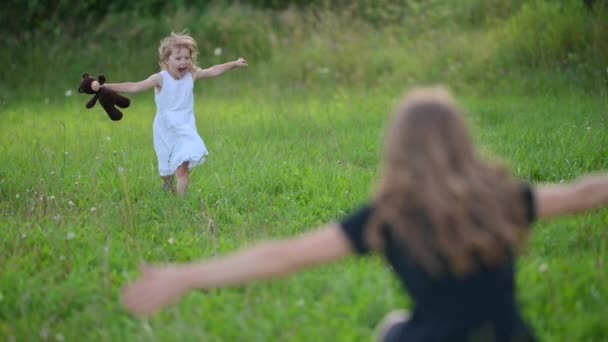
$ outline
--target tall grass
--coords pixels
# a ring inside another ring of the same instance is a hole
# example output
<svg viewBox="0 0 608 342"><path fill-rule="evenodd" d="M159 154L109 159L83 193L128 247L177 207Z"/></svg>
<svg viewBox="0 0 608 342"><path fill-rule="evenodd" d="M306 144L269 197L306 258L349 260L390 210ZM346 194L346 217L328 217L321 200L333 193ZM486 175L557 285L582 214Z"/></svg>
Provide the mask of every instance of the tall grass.
<svg viewBox="0 0 608 342"><path fill-rule="evenodd" d="M137 96L121 122L111 122L100 108L85 110L79 98L71 97L59 104L25 104L4 112L0 150L0 335L9 340L288 340L367 340L380 317L388 310L411 305L396 281L378 259L354 259L301 274L287 280L188 296L182 303L146 321L128 317L119 304L119 289L135 277L138 261L183 261L225 253L260 239L286 237L339 218L366 201L375 180L384 121L401 89L374 92L343 89L322 93L238 88L239 77L224 76L236 87L230 97L206 93L204 83L197 88L199 129L211 152L208 161L194 171L189 195L183 200L162 192L152 145L151 126L154 109L150 94ZM567 181L585 172L606 169L606 100L587 96L546 96L527 97L460 97L477 140L489 156L505 158L516 176L535 183ZM605 270L607 259L606 210L534 226L530 248L519 264L519 298L527 318L543 340L577 340L600 341L608 337L603 318L607 316Z"/></svg>
<svg viewBox="0 0 608 342"><path fill-rule="evenodd" d="M606 169L606 70L608 31L605 8L589 12L577 2L482 0L408 2L399 8L383 6L391 2L359 0L346 7L289 8L276 11L256 9L243 5L211 6L204 10L180 8L157 19L125 13L104 19L80 37L71 37L60 27L17 42L7 38L7 48L0 51L0 153L0 338L8 340L248 340L325 340L348 341L368 340L376 323L387 310L411 305L396 281L378 259L352 259L295 276L287 280L188 296L182 303L148 320L135 320L123 311L118 298L120 288L135 277L138 261L185 261L232 251L260 239L287 237L343 215L366 201L375 180L385 118L403 89L421 83L442 82L456 89L483 152L507 160L515 175L534 184L568 181L583 173ZM190 192L183 201L161 191L152 144L151 127L155 109L151 94L135 94L122 122L111 122L100 107L84 109L88 97L75 93L82 72L105 73L110 82L142 79L157 71L156 49L162 36L187 27L199 43L202 67L242 56L249 59L250 67L196 86L197 125L211 153L207 162L194 170ZM527 318L543 340L606 341L607 255L606 210L534 226L530 248L518 265L519 298Z"/></svg>

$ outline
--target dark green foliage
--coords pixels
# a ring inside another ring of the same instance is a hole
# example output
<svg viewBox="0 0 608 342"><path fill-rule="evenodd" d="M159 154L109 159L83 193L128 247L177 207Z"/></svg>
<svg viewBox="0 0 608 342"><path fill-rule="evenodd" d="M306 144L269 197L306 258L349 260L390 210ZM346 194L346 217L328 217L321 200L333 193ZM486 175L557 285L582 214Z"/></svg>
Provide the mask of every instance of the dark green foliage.
<svg viewBox="0 0 608 342"><path fill-rule="evenodd" d="M71 33L72 35L89 31L91 26L102 21L107 15L123 12L131 12L143 15L158 15L164 8L168 2L157 0L138 1L118 0L99 1L89 0L29 0L25 1L17 0L5 0L0 6L0 34L10 36L19 39L24 39L29 37L33 31L40 30L50 32L57 30L65 31Z"/></svg>
<svg viewBox="0 0 608 342"><path fill-rule="evenodd" d="M32 31L39 30L51 31L58 26L62 26L63 30L73 35L80 34L83 30L88 31L87 26L94 25L110 15L127 12L139 16L146 16L159 17L165 12L171 12L181 8L190 8L202 11L211 4L226 6L232 5L236 1L190 0L178 0L174 1L154 0L135 1L125 0L108 0L104 1L86 0L5 0L0 3L0 35L13 35L19 38L27 37ZM324 2L322 1L294 0L253 0L244 2L254 7L278 9L293 5L302 6Z"/></svg>
<svg viewBox="0 0 608 342"><path fill-rule="evenodd" d="M111 0L104 2L62 0L36 1L8 0L0 3L0 36L5 44L0 56L0 108L8 102L21 96L40 101L60 97L75 85L82 72L105 73L115 81L140 80L158 70L157 49L159 41L172 31L188 30L198 42L202 67L243 56L252 62L245 78L256 86L273 83L278 87L386 87L390 89L418 83L446 83L455 88L487 93L509 93L552 92L565 89L604 94L608 88L608 8L599 0L589 10L582 0L461 0L448 2L440 0L330 0L296 1L260 0L242 1L180 0L171 2Z"/></svg>

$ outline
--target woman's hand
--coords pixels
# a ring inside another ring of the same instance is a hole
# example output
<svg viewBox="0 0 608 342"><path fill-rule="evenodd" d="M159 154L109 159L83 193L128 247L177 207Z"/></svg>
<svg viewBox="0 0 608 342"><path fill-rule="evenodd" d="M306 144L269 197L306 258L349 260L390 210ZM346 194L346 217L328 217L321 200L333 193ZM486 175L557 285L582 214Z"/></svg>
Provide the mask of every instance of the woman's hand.
<svg viewBox="0 0 608 342"><path fill-rule="evenodd" d="M143 264L140 268L142 275L139 280L123 289L123 304L130 313L137 315L149 315L169 305L176 303L182 296L188 292L189 288L184 278L183 268L173 265L164 265L154 266Z"/></svg>

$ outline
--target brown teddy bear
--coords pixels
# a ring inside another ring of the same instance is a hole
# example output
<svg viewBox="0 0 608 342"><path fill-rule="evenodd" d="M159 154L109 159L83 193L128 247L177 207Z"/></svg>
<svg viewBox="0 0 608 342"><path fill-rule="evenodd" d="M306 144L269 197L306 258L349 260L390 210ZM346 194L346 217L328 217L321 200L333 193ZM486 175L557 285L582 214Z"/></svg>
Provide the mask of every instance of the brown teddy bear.
<svg viewBox="0 0 608 342"><path fill-rule="evenodd" d="M96 104L97 99L112 121L119 121L123 116L122 112L115 107L126 108L131 104L129 99L109 89L100 86L105 83L106 79L104 75L99 75L99 81L89 75L88 73L84 73L78 91L81 93L94 94L94 97L86 104L86 108L90 109Z"/></svg>

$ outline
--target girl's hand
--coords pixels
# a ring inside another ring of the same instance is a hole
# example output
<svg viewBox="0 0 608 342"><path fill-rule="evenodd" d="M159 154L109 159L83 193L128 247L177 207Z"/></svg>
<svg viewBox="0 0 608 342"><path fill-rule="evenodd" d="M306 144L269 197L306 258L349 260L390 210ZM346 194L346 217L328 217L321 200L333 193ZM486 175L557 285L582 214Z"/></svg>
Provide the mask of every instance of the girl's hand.
<svg viewBox="0 0 608 342"><path fill-rule="evenodd" d="M244 59L243 58L239 58L234 62L236 67L244 67L248 66L248 62Z"/></svg>
<svg viewBox="0 0 608 342"><path fill-rule="evenodd" d="M97 81L93 81L91 84L91 89L95 92L99 91L99 90L101 86L99 82Z"/></svg>
<svg viewBox="0 0 608 342"><path fill-rule="evenodd" d="M189 289L182 278L182 273L178 267L170 265L158 266L152 266L143 264L140 268L142 275L140 279L123 290L123 304L130 313L137 315L146 315L151 314L161 309L178 301Z"/></svg>

